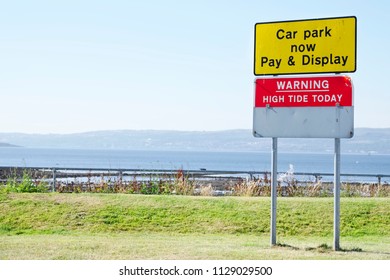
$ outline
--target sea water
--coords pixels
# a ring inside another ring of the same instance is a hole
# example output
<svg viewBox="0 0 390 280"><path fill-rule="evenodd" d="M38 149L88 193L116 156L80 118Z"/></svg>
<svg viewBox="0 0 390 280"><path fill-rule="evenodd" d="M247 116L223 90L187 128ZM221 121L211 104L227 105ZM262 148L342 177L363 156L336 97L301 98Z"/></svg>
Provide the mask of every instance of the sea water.
<svg viewBox="0 0 390 280"><path fill-rule="evenodd" d="M0 148L0 167L37 167L60 168L96 168L129 169L173 169L196 170L202 169L211 170L258 172L269 172L271 168L271 154L266 152L227 152L193 151L167 151L101 150L77 149L52 149L30 148ZM278 172L286 172L293 166L294 172L317 173L333 173L333 154L329 153L278 153ZM390 155L366 154L341 154L341 173L354 174L370 174L375 175L379 174L390 175ZM384 179L390 182L390 178Z"/></svg>

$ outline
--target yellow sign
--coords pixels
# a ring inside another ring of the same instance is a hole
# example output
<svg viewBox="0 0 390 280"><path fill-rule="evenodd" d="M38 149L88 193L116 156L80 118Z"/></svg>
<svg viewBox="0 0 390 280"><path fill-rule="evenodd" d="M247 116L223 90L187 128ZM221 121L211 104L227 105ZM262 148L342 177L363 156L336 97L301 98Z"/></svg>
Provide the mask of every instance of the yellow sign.
<svg viewBox="0 0 390 280"><path fill-rule="evenodd" d="M356 17L346 17L305 20L261 23L255 25L254 71L254 75L269 75L292 74L315 73L329 73L352 72L356 72Z"/></svg>

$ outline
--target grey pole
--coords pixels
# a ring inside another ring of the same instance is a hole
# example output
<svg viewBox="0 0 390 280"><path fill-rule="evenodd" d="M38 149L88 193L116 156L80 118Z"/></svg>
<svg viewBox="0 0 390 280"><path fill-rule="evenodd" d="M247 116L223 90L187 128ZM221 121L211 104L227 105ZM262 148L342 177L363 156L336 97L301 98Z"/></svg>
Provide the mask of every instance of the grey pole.
<svg viewBox="0 0 390 280"><path fill-rule="evenodd" d="M276 244L276 224L277 196L277 138L272 138L272 145L271 166L271 241L271 246Z"/></svg>
<svg viewBox="0 0 390 280"><path fill-rule="evenodd" d="M335 138L334 164L334 239L333 248L336 252L340 250L340 138Z"/></svg>

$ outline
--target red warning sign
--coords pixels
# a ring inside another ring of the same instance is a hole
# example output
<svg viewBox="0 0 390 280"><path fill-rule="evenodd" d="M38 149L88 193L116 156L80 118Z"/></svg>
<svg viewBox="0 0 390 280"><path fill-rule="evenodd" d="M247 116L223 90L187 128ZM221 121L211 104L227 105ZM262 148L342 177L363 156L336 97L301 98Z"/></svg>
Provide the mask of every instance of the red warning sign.
<svg viewBox="0 0 390 280"><path fill-rule="evenodd" d="M352 106L352 83L349 76L335 76L306 77L292 78L264 78L256 79L255 92L255 107L323 107L346 106Z"/></svg>

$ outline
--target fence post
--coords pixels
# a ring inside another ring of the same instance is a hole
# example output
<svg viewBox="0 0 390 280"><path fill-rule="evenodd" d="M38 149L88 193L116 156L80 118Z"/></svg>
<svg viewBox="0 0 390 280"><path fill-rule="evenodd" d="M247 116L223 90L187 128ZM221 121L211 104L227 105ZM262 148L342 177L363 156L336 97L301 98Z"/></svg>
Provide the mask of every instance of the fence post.
<svg viewBox="0 0 390 280"><path fill-rule="evenodd" d="M118 178L119 180L118 181L119 185L122 185L123 177L123 172L120 170L118 173Z"/></svg>
<svg viewBox="0 0 390 280"><path fill-rule="evenodd" d="M52 188L52 192L55 192L56 190L56 170L57 169L53 168L53 177Z"/></svg>

